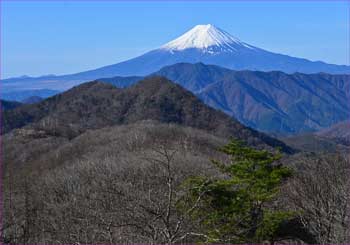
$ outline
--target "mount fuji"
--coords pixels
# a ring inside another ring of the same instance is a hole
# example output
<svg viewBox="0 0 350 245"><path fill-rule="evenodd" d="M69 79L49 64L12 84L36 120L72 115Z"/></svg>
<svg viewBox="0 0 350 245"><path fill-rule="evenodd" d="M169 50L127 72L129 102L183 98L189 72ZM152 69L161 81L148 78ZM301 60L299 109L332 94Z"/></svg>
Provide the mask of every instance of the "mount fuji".
<svg viewBox="0 0 350 245"><path fill-rule="evenodd" d="M120 63L76 74L75 76L83 78L92 78L118 76L145 75L156 71L165 66L181 62L192 63L196 63L201 62L207 64L212 64L235 70L282 71L288 73L300 72L303 73L316 73L320 72L333 73L350 73L350 66L329 64L319 61L310 61L306 59L292 57L267 51L246 43L213 25L208 24L206 25L198 25L174 40L167 43L159 48L137 57Z"/></svg>
<svg viewBox="0 0 350 245"><path fill-rule="evenodd" d="M35 95L36 91L41 92L40 97L47 97L42 91L51 91L49 96L58 91L63 91L68 89L83 82L100 78L104 78L118 76L142 76L150 74L157 71L163 67L179 63L198 63L211 64L235 70L272 71L282 71L288 73L293 73L297 72L306 73L316 73L321 72L337 74L350 74L350 66L329 64L319 61L313 61L270 52L246 43L213 25L209 24L205 25L198 25L193 28L178 38L163 45L159 48L132 59L119 63L92 70L67 75L57 76L52 75L39 77L21 77L2 80L2 92L1 97L4 99L13 99L13 93L18 97L21 93Z"/></svg>

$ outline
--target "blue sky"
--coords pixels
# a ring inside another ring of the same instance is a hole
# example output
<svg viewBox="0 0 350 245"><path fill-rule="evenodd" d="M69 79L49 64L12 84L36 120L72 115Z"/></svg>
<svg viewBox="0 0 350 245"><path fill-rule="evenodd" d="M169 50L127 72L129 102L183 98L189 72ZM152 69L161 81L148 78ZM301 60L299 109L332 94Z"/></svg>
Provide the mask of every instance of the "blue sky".
<svg viewBox="0 0 350 245"><path fill-rule="evenodd" d="M65 74L77 72L115 63L134 57L159 46L177 37L195 25L211 23L252 45L272 51L313 60L322 60L329 63L340 64L349 64L349 1L296 1L292 2L282 1L225 1L221 2L197 1L188 2L184 1L125 2L117 1L61 1L1 1L1 78L25 75L36 76L48 74Z"/></svg>

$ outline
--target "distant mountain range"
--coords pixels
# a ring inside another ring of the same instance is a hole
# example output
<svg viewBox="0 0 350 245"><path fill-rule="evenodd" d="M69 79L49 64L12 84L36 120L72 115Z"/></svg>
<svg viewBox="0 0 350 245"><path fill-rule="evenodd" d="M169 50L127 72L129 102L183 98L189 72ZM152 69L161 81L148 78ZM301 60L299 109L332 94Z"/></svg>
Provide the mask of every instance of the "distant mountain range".
<svg viewBox="0 0 350 245"><path fill-rule="evenodd" d="M193 64L185 63L180 63L165 67L150 75L164 76L192 92L208 105L222 111L250 127L269 133L285 135L316 131L329 127L334 124L350 118L350 75L334 75L322 73L314 74L304 74L300 73L288 74L276 71L271 72L249 71L236 71L212 65L206 65L202 63ZM110 83L120 88L128 87L144 78L141 76L119 77L100 78L99 81Z"/></svg>
<svg viewBox="0 0 350 245"><path fill-rule="evenodd" d="M64 91L80 83L104 77L123 76L144 76L149 74L155 72L165 66L183 62L212 64L235 70L282 71L288 73L300 72L305 73L313 73L324 72L334 74L350 74L350 66L329 64L319 61L312 62L308 60L270 52L246 43L215 26L210 24L206 25L198 25L193 28L178 38L156 49L135 58L119 63L92 70L61 76L48 75L34 78L25 76L2 80L2 84L3 90L1 99L14 100L14 97L10 93L21 91L28 93L32 90L46 89L51 90L47 95L51 96L53 91ZM41 94L31 94L42 97L45 95Z"/></svg>
<svg viewBox="0 0 350 245"><path fill-rule="evenodd" d="M350 75L332 75L323 73L313 74L303 74L299 73L287 74L282 72L236 71L212 65L181 63L166 67L151 75L164 76L191 91L207 104L237 119L244 124L261 131L278 134L294 134L317 131L323 128L327 128L336 123L350 118ZM117 77L98 80L110 83L118 87L127 87L143 78L141 77Z"/></svg>
<svg viewBox="0 0 350 245"><path fill-rule="evenodd" d="M35 86L35 81L32 85L31 82L23 81L25 82L17 81L19 82L12 83L12 82L0 84L3 85L3 86L0 92L0 98L5 100L14 101L22 101L27 99L28 98L33 97L37 97L46 98L52 96L61 92L65 90L40 89L35 89L29 88L25 85L27 84ZM41 85L44 86L46 85Z"/></svg>
<svg viewBox="0 0 350 245"><path fill-rule="evenodd" d="M150 74L164 76L196 94L207 104L228 114L248 126L266 132L281 134L293 134L318 130L328 127L335 123L348 119L350 113L349 104L350 76L346 74L350 72L350 67L334 65L286 56L269 52L243 42L224 31L212 25L198 25L178 38L160 47L143 55L127 61L93 70L69 75L58 76L50 75L36 78L22 77L2 80L1 99L22 101L33 96L45 98L66 90L81 83L97 79L114 84L118 87L127 87ZM345 74L333 75L323 73L311 74L298 73L322 72ZM206 65L202 63L219 65L222 67ZM187 62L192 64L183 64Z"/></svg>
<svg viewBox="0 0 350 245"><path fill-rule="evenodd" d="M1 111L11 110L16 108L24 104L32 104L37 103L43 100L43 98L37 96L33 96L25 99L20 102L16 101L0 100Z"/></svg>

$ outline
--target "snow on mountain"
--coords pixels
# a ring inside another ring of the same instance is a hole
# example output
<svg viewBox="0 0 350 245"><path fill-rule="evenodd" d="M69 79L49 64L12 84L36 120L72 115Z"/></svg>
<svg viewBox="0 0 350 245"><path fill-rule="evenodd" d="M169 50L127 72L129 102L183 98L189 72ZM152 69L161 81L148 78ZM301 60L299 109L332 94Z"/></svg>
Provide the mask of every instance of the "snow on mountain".
<svg viewBox="0 0 350 245"><path fill-rule="evenodd" d="M205 25L198 25L193 28L181 36L172 41L169 42L161 47L161 49L170 50L174 51L175 50L179 51L191 48L201 49L205 52L209 52L215 49L219 51L227 52L233 52L242 47L252 49L256 48L241 41L237 38L222 30L210 24Z"/></svg>

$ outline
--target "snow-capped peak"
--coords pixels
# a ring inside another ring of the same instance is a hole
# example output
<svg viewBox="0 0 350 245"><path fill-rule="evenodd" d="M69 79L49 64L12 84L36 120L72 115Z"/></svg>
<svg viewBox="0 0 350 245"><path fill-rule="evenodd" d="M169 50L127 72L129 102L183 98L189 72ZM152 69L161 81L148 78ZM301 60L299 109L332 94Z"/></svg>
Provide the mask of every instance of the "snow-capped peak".
<svg viewBox="0 0 350 245"><path fill-rule="evenodd" d="M197 25L193 28L179 37L174 40L169 42L161 47L161 49L172 50L182 50L190 48L194 48L201 49L204 51L213 52L213 50L220 51L235 51L239 47L245 47L250 49L254 49L254 47L247 44L232 36L228 33L210 24L205 25Z"/></svg>

